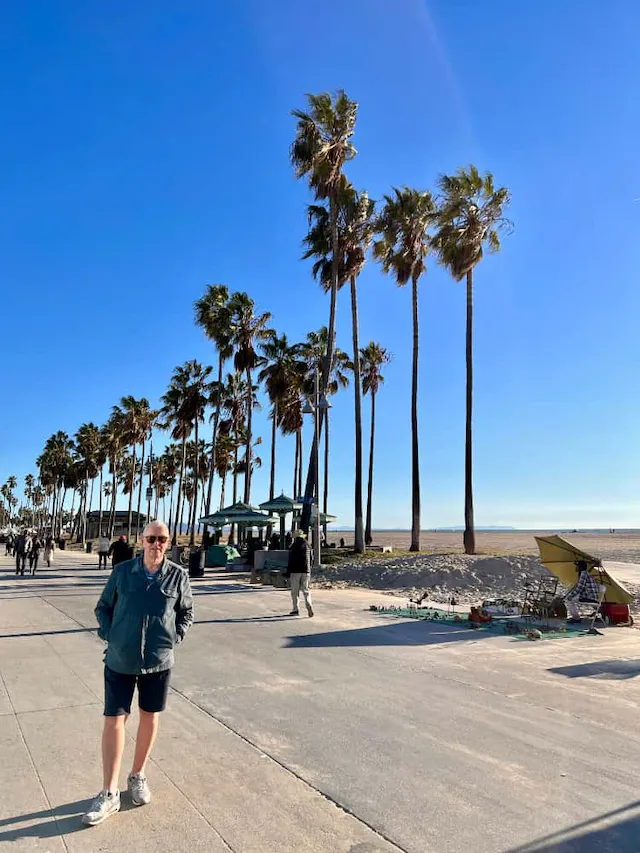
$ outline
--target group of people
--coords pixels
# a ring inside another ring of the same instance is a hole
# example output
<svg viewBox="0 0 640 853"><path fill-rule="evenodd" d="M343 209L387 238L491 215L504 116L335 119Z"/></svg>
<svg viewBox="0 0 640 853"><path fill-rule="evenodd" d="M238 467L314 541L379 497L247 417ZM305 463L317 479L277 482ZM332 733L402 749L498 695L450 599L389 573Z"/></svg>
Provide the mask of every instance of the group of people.
<svg viewBox="0 0 640 853"><path fill-rule="evenodd" d="M55 548L53 537L47 536L44 540L36 533L30 533L27 529L15 536L11 534L7 537L5 556L12 556L16 559L16 575L24 575L27 561L29 565L30 573L34 575L38 566L41 551L44 549L44 558L46 563L50 568Z"/></svg>

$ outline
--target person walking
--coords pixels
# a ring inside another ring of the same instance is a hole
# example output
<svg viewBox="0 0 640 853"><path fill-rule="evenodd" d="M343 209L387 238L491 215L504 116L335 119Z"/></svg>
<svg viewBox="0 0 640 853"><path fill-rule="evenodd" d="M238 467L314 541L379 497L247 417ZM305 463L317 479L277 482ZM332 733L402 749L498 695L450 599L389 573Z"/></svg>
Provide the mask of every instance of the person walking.
<svg viewBox="0 0 640 853"><path fill-rule="evenodd" d="M293 608L289 615L295 616L299 615L298 605L299 593L303 593L309 618L314 616L312 605L310 590L311 564L311 551L303 531L298 530L288 553L288 565L285 574L290 580L290 586Z"/></svg>
<svg viewBox="0 0 640 853"><path fill-rule="evenodd" d="M110 542L108 536L107 538L102 532L98 539L97 547L99 562L98 569L102 568L104 563L104 568L107 569L107 563L110 547Z"/></svg>
<svg viewBox="0 0 640 853"><path fill-rule="evenodd" d="M121 535L118 540L111 544L108 550L108 556L112 556L112 567L114 567L120 563L131 558L132 554L125 535Z"/></svg>
<svg viewBox="0 0 640 853"><path fill-rule="evenodd" d="M87 826L97 825L120 809L119 773L125 742L125 723L130 713L135 686L138 690L139 720L133 763L127 782L128 793L135 806L150 803L151 795L145 773L147 763L158 729L159 714L165 709L175 647L182 642L193 620L193 603L188 571L165 558L170 538L168 527L163 522L155 521L148 524L143 533L143 555L115 565L95 609L99 635L107 644L104 673L105 699L102 741L103 787L81 820Z"/></svg>
<svg viewBox="0 0 640 853"><path fill-rule="evenodd" d="M18 536L15 542L14 550L16 562L16 575L24 575L24 571L25 567L28 550L28 538L26 532L22 531Z"/></svg>
<svg viewBox="0 0 640 853"><path fill-rule="evenodd" d="M12 533L7 535L6 542L5 556L12 556L13 554L14 541L14 537Z"/></svg>
<svg viewBox="0 0 640 853"><path fill-rule="evenodd" d="M29 553L29 564L32 576L35 574L38 564L40 552L42 548L42 543L38 535L34 534L31 540L31 547Z"/></svg>
<svg viewBox="0 0 640 853"><path fill-rule="evenodd" d="M53 553L55 548L53 537L49 535L46 538L44 552L44 558L48 568L49 566L50 568L53 557Z"/></svg>

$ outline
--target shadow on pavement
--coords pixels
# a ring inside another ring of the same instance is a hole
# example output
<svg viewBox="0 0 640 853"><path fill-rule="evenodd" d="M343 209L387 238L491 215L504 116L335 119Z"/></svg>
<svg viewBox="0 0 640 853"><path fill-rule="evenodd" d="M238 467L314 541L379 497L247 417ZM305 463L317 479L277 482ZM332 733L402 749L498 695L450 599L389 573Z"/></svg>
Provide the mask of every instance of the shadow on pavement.
<svg viewBox="0 0 640 853"><path fill-rule="evenodd" d="M13 638L21 638L58 635L81 633L97 633L97 628L82 628L62 629L44 630L28 632L12 633L3 633L1 628L0 631L0 639Z"/></svg>
<svg viewBox="0 0 640 853"><path fill-rule="evenodd" d="M632 678L640 675L640 660L607 660L597 662L552 668L547 671L570 678L594 678L604 680L623 680ZM640 851L640 842L638 847Z"/></svg>
<svg viewBox="0 0 640 853"><path fill-rule="evenodd" d="M339 647L395 646L406 645L428 645L479 639L497 635L462 627L440 625L420 620L413 620L394 624L385 624L378 626L288 637L286 648Z"/></svg>
<svg viewBox="0 0 640 853"><path fill-rule="evenodd" d="M640 848L640 801L636 801L624 807L602 815L592 820L581 823L562 831L537 840L530 844L511 849L506 853L637 853ZM605 826L597 825L607 821Z"/></svg>
<svg viewBox="0 0 640 853"><path fill-rule="evenodd" d="M81 822L81 817L91 803L91 798L68 803L59 807L18 815L12 817L0 819L0 845L4 842L16 842L26 838L50 838L69 834L88 829ZM133 804L123 798L121 802L121 811L136 808ZM44 820L31 826L20 826L25 822L40 819Z"/></svg>

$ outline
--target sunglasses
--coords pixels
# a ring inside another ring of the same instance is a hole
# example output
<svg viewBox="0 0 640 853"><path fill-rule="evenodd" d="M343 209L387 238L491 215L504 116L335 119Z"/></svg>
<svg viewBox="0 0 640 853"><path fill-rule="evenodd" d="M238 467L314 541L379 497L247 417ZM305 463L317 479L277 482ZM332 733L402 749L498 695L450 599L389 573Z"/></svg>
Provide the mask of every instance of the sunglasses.
<svg viewBox="0 0 640 853"><path fill-rule="evenodd" d="M150 544L154 544L157 540L159 544L166 544L168 540L168 537L163 535L149 535L145 537L146 541Z"/></svg>

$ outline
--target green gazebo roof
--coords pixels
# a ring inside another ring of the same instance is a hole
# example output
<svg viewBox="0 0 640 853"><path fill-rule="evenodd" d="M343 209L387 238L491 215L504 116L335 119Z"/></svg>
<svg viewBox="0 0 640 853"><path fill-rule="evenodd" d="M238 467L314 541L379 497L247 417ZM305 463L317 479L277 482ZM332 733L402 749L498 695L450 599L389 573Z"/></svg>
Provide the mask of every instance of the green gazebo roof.
<svg viewBox="0 0 640 853"><path fill-rule="evenodd" d="M275 512L279 514L287 514L302 508L302 504L287 496L283 492L279 497L266 501L260 504L260 509L271 512Z"/></svg>

